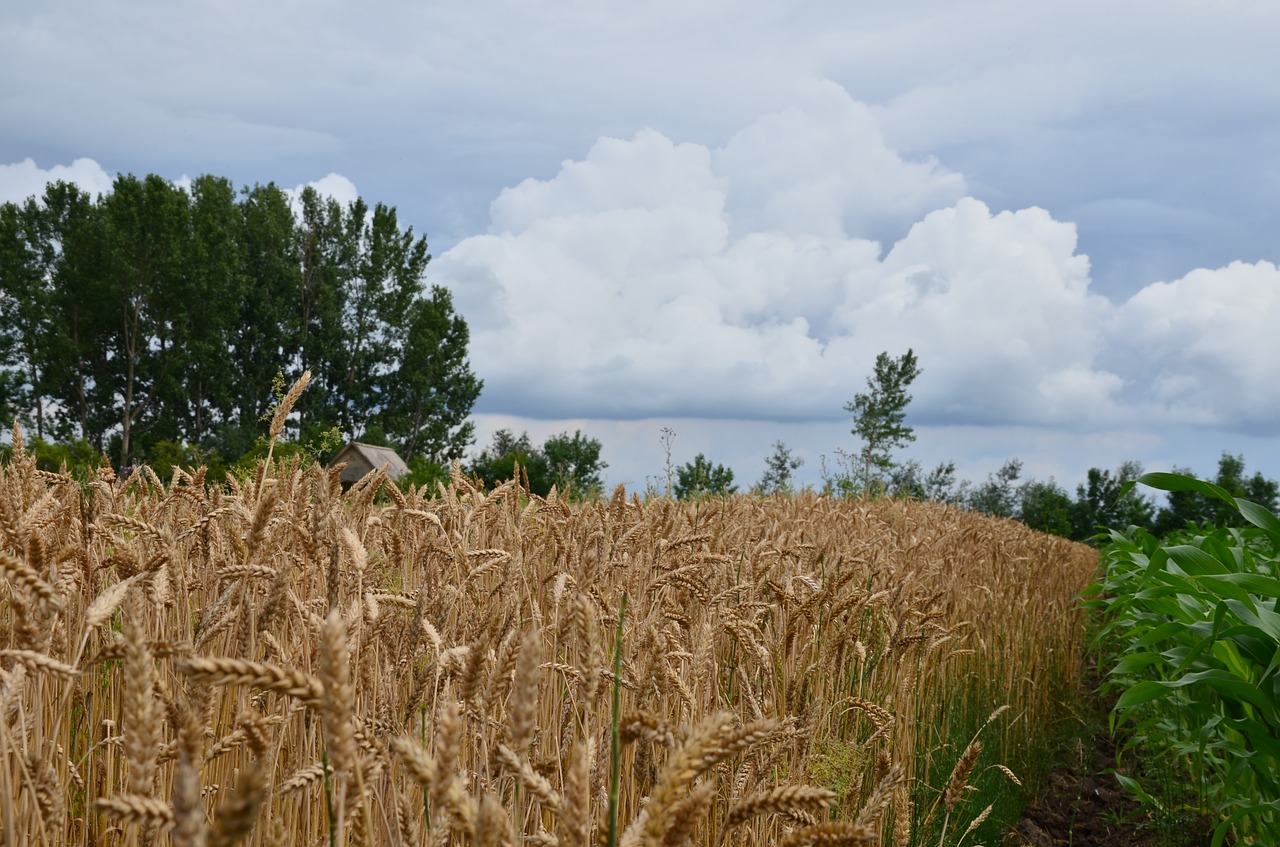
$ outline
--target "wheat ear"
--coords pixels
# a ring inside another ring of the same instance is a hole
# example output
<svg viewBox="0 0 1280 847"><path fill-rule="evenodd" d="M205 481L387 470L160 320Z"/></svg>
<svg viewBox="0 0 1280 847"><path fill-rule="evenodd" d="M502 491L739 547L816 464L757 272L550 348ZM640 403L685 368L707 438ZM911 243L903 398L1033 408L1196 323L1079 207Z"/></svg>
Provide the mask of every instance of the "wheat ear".
<svg viewBox="0 0 1280 847"><path fill-rule="evenodd" d="M317 706L324 700L324 685L317 679L303 672L265 663L226 657L193 657L177 660L174 664L176 670L194 681L215 685L245 685L285 694L301 700L308 705Z"/></svg>
<svg viewBox="0 0 1280 847"><path fill-rule="evenodd" d="M264 772L260 766L252 766L241 771L234 793L218 808L210 836L209 847L234 847L239 844L248 836L257 820L260 808L267 795Z"/></svg>
<svg viewBox="0 0 1280 847"><path fill-rule="evenodd" d="M124 714L128 723L125 739L126 756L129 763L128 792L139 795L150 795L153 789L161 736L161 719L154 696L156 670L146 637L138 619L141 613L140 604L134 603L125 630L124 678L122 695Z"/></svg>
<svg viewBox="0 0 1280 847"><path fill-rule="evenodd" d="M166 829L174 824L173 810L161 800L152 797L133 794L117 794L110 797L99 798L94 801L94 805L99 813L125 824L136 824L144 828L155 827Z"/></svg>
<svg viewBox="0 0 1280 847"><path fill-rule="evenodd" d="M783 847L804 847L804 845L820 845L820 847L841 847L876 843L879 839L878 833L866 825L846 822L830 822L805 827L792 831L782 841Z"/></svg>
<svg viewBox="0 0 1280 847"><path fill-rule="evenodd" d="M836 793L827 789L804 785L785 785L747 796L730 808L726 822L726 827L730 828L738 826L755 817L798 810L814 814L831 807L836 802Z"/></svg>

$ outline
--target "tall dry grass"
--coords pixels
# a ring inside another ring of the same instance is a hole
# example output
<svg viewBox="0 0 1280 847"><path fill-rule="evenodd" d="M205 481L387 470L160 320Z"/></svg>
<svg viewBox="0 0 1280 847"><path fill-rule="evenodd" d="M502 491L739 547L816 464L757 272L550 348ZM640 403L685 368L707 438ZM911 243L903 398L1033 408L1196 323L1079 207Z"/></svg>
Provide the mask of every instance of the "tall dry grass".
<svg viewBox="0 0 1280 847"><path fill-rule="evenodd" d="M265 464L245 482L211 487L199 472L161 480L145 468L122 480L104 468L87 486L37 469L17 436L13 460L0 471L0 830L5 844L378 845L461 843L584 846L607 838L615 689L620 693L617 817L620 844L650 845L971 843L992 791L1016 793L1021 758L1062 708L1056 698L1074 681L1080 635L1074 599L1095 571L1096 556L1084 547L934 504L838 501L815 496L643 502L618 490L610 500L583 504L532 496L513 484L480 491L459 473L437 492L401 491L380 472L343 493L335 469Z"/></svg>

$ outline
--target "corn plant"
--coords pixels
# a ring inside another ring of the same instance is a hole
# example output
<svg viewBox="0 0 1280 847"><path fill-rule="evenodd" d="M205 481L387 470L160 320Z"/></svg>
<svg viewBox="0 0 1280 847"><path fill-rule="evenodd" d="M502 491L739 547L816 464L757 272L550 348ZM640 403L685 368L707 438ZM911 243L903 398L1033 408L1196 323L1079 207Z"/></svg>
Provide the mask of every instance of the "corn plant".
<svg viewBox="0 0 1280 847"><path fill-rule="evenodd" d="M1244 529L1192 529L1160 541L1139 528L1123 532L1112 530L1100 582L1091 588L1089 605L1102 614L1097 644L1110 662L1110 684L1121 689L1112 717L1113 725L1130 722L1128 747L1141 747L1147 756L1173 756L1184 768L1180 775L1193 778L1203 804L1219 818L1212 844L1218 847L1230 832L1265 843L1280 843L1280 581L1280 518L1253 502L1235 498L1217 485L1174 474L1154 473L1135 481L1164 491L1194 491L1227 503L1249 523ZM1151 793L1131 777L1119 779L1148 805L1156 803Z"/></svg>

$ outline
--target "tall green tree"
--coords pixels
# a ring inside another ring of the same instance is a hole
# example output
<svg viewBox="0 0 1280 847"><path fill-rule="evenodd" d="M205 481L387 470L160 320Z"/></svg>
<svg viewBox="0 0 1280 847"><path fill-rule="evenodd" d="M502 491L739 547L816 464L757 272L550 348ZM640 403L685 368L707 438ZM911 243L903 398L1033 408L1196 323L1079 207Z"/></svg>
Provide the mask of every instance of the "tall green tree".
<svg viewBox="0 0 1280 847"><path fill-rule="evenodd" d="M857 394L844 408L853 415L854 424L851 432L860 438L864 446L861 454L864 489L869 490L893 467L893 451L915 441L914 429L905 424L906 409L913 397L907 392L909 387L922 371L911 348L895 360L886 351L878 355L875 363L873 376L867 379L868 392Z"/></svg>
<svg viewBox="0 0 1280 847"><path fill-rule="evenodd" d="M229 353L239 326L239 308L248 287L242 272L240 217L236 191L230 180L206 175L193 180L190 192L190 238L187 276L180 290L186 304L175 309L177 337L182 346L179 357L180 377L172 382L179 393L164 400L180 423L181 437L192 443L206 443L217 429L235 418L234 386L238 376Z"/></svg>
<svg viewBox="0 0 1280 847"><path fill-rule="evenodd" d="M425 238L415 237L412 228L401 231L395 209L378 203L371 210L360 198L344 207L308 188L301 193L301 238L302 293L298 317L300 368L310 368L316 376L314 393L305 410L313 418L334 424L348 437L364 430L380 409L411 321L421 313L410 306L422 290L425 271L430 259Z"/></svg>
<svg viewBox="0 0 1280 847"><path fill-rule="evenodd" d="M758 486L759 491L765 495L776 493L790 494L793 490L792 481L794 473L805 463L802 458L793 456L792 452L783 441L779 440L773 444L773 452L766 459L766 470Z"/></svg>
<svg viewBox="0 0 1280 847"><path fill-rule="evenodd" d="M323 197L309 185L301 193L299 199L298 243L301 283L296 310L292 317L290 355L296 361L295 372L311 370L314 376L312 384L296 406L303 419L342 427L342 392L348 364L344 349L343 324L349 276L353 273L358 253L359 222L334 199Z"/></svg>
<svg viewBox="0 0 1280 847"><path fill-rule="evenodd" d="M242 189L239 205L238 249L240 294L235 312L236 325L230 339L229 358L235 377L232 387L232 418L220 425L215 439L228 455L238 455L249 449L274 401L272 392L276 375L283 372L295 377L305 371L300 355L305 324L298 316L305 308L301 239L303 230L293 212L287 195L273 183ZM305 395L300 401L305 409L309 399Z"/></svg>
<svg viewBox="0 0 1280 847"><path fill-rule="evenodd" d="M188 262L189 199L185 192L158 176L151 175L141 180L128 174L116 178L112 191L101 202L108 255L104 273L111 286L112 332L109 341L111 357L107 377L117 397L116 413L119 424L119 462L129 466L134 458L136 429L145 424L145 414L166 425L148 435L169 439L180 436L169 409L161 408L162 398L173 393L172 381L177 378L182 359L181 342L177 335L184 320L182 312L196 306L175 295L182 290Z"/></svg>
<svg viewBox="0 0 1280 847"><path fill-rule="evenodd" d="M467 472L477 477L490 489L520 475L527 478L530 491L544 497L549 491L552 484L545 454L539 447L533 444L527 432L522 432L518 438L509 430L501 428L493 434L490 445L482 450L469 464Z"/></svg>
<svg viewBox="0 0 1280 847"><path fill-rule="evenodd" d="M60 374L60 380L47 382L48 395L58 402L59 437L66 438L70 429L93 445L99 456L105 452L105 435L116 419L114 389L108 376L111 367L108 341L114 321L111 281L103 271L109 259L101 205L72 183L59 182L48 184L40 205L43 227L39 242L50 281L50 321L52 329L45 347L36 356L46 361L46 372Z"/></svg>
<svg viewBox="0 0 1280 847"><path fill-rule="evenodd" d="M560 491L568 490L572 496L579 499L599 496L604 486L602 471L609 466L601 459L602 443L596 439L585 436L577 429L571 437L567 432L552 436L543 444L543 451L551 479Z"/></svg>
<svg viewBox="0 0 1280 847"><path fill-rule="evenodd" d="M1072 532L1072 501L1067 491L1052 478L1047 481L1031 480L1023 484L1018 491L1017 519L1028 526L1039 531L1063 537L1070 537Z"/></svg>
<svg viewBox="0 0 1280 847"><path fill-rule="evenodd" d="M247 187L239 195L227 179L201 175L186 190L154 175L142 179L124 174L96 201L69 183L51 183L42 197L0 208L0 412L14 411L37 428L37 434L69 439L76 432L100 450L109 445L122 463L218 450L231 459L252 450L278 381L288 383L310 368L316 381L297 406L303 438L338 427L349 437L380 426L411 459L437 464L462 455L474 436L467 418L482 386L467 362L468 331L448 292L438 286L424 292L427 241L400 227L395 208L358 200L344 206L305 189L296 205L275 185Z"/></svg>
<svg viewBox="0 0 1280 847"><path fill-rule="evenodd" d="M475 457L468 467L468 471L479 478L490 488L514 478L518 465L522 480L527 479L530 493L547 496L553 486L562 492L568 490L573 497L580 499L595 496L603 486L601 473L608 465L599 458L603 445L597 440L586 436L579 430L571 436L566 432L551 436L540 446L534 445L526 431L516 438L510 430L502 429L494 433L491 444Z"/></svg>
<svg viewBox="0 0 1280 847"><path fill-rule="evenodd" d="M49 291L46 276L48 269L39 252L39 228L33 220L39 211L32 199L22 206L9 202L0 207L0 393L0 412L5 415L0 424L7 425L32 405L35 409L34 419L38 438L44 439L44 380L42 376L45 360L42 351L48 340Z"/></svg>
<svg viewBox="0 0 1280 847"><path fill-rule="evenodd" d="M887 489L889 495L898 498L908 498L954 504L967 503L968 493L967 488L962 489L957 486L955 461L941 462L926 474L919 461L911 459L904 462L898 463L891 469L888 480Z"/></svg>
<svg viewBox="0 0 1280 847"><path fill-rule="evenodd" d="M382 428L401 445L405 460L419 456L442 466L461 457L474 438L474 424L467 418L484 384L471 371L467 357L469 330L464 320L454 312L450 291L433 285L429 296L417 299L410 305L399 343L399 366L386 374L384 404L376 417Z"/></svg>
<svg viewBox="0 0 1280 847"><path fill-rule="evenodd" d="M1131 526L1150 527L1154 518L1154 504L1135 489L1124 491L1125 483L1138 478L1143 472L1141 464L1135 461L1125 461L1115 472L1094 468L1088 470L1086 483L1077 487L1077 494L1072 513L1072 537L1078 540L1090 539L1103 529L1113 527L1122 529Z"/></svg>
<svg viewBox="0 0 1280 847"><path fill-rule="evenodd" d="M989 474L987 481L973 489L969 496L969 509L983 514L999 517L1013 517L1017 509L1017 489L1014 484L1020 477L1023 463L1019 458L1009 459L995 474Z"/></svg>
<svg viewBox="0 0 1280 847"><path fill-rule="evenodd" d="M704 454L698 453L692 462L687 463L677 469L674 490L676 498L680 500L690 500L709 495L726 496L737 492L737 486L733 484L734 474L731 469L723 465L711 463Z"/></svg>
<svg viewBox="0 0 1280 847"><path fill-rule="evenodd" d="M347 372L341 375L338 425L344 432L353 433L364 427L377 410L385 393L387 378L397 369L400 351L396 341L404 335L410 320L421 314L421 309L410 309L423 285L423 280L430 258L425 237L415 238L412 227L401 231L395 209L380 203L375 205L370 213L361 200L348 207L349 225L354 231L357 217L359 222L356 262L352 273L346 276L348 283L343 321L343 344ZM432 305L442 306L438 298Z"/></svg>

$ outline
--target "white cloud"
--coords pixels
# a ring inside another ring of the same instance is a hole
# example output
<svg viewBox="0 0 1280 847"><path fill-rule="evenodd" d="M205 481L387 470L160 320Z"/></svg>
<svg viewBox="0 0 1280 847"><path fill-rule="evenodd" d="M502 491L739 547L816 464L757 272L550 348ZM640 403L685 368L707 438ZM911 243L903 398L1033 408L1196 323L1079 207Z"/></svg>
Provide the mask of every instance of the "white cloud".
<svg viewBox="0 0 1280 847"><path fill-rule="evenodd" d="M964 193L964 179L931 161L908 161L885 144L869 111L830 84L809 90L796 106L761 117L717 149L674 141L651 129L626 140L606 137L548 181L526 180L493 202L490 233L464 240L433 264L433 278L450 286L473 329L473 365L486 382L483 409L535 417L643 418L662 415L763 420L833 420L862 385L877 352L915 350L924 369L912 408L917 423L1064 427L1079 432L1170 422L1258 428L1280 418L1280 388L1270 389L1266 367L1280 352L1269 326L1280 312L1280 273L1269 263L1197 271L1174 283L1152 285L1122 304L1092 291L1089 258L1077 251L1077 228L1039 208L995 212ZM901 230L887 251L868 234Z"/></svg>
<svg viewBox="0 0 1280 847"><path fill-rule="evenodd" d="M77 158L68 166L58 165L48 169L42 169L29 157L20 162L9 164L0 164L0 203L9 202L21 203L31 196L40 198L49 182L64 181L76 184L83 190L94 196L109 192L112 188L113 176L105 171L97 162L89 158Z"/></svg>
<svg viewBox="0 0 1280 847"><path fill-rule="evenodd" d="M285 189L285 193L288 197L291 205L296 213L300 212L300 195L305 188L311 187L322 197L334 199L344 207L359 198L359 192L353 182L343 175L331 172L321 179L308 182L291 189Z"/></svg>
<svg viewBox="0 0 1280 847"><path fill-rule="evenodd" d="M601 139L582 161L567 162L551 181L528 180L503 192L493 205L490 233L463 241L433 264L434 279L449 284L474 331L473 362L488 385L482 403L491 409L547 416L631 417L664 414L783 419L838 418L878 351L916 349L926 367L918 391L922 413L941 419L1046 423L1078 418L1078 406L1106 413L1121 379L1094 366L1098 324L1108 304L1088 291L1088 259L1075 254L1075 229L1036 209L993 215L981 202L963 198L964 180L931 162L908 162L884 144L867 109L831 85L813 88L796 107L763 116L716 151L645 130L629 140ZM887 254L866 233L911 227Z"/></svg>
<svg viewBox="0 0 1280 847"><path fill-rule="evenodd" d="M926 212L964 196L964 177L947 171L931 159L909 162L885 144L878 122L870 110L832 82L824 81L805 86L797 96L798 104L764 116L732 137L725 147L714 154L715 168L732 186L728 211L735 236L767 230L837 239L843 236L877 237L889 226L908 226Z"/></svg>
<svg viewBox="0 0 1280 847"><path fill-rule="evenodd" d="M1149 284L1122 305L1114 323L1113 342L1119 354L1130 357L1134 374L1140 381L1136 394L1150 407L1150 413L1170 420L1272 434L1280 433L1280 385L1275 378L1275 364L1280 358L1280 334L1275 330L1280 313L1280 269L1266 261L1256 263L1234 262L1220 269L1197 269L1174 282Z"/></svg>

